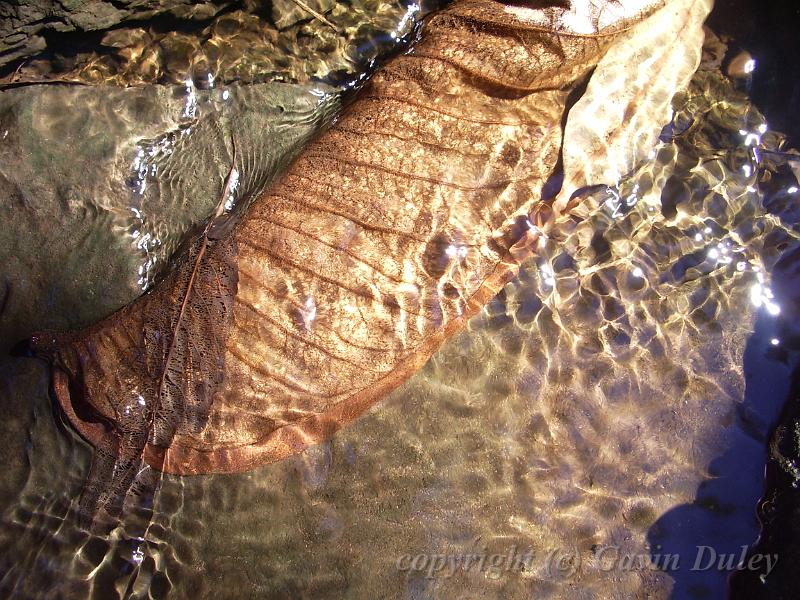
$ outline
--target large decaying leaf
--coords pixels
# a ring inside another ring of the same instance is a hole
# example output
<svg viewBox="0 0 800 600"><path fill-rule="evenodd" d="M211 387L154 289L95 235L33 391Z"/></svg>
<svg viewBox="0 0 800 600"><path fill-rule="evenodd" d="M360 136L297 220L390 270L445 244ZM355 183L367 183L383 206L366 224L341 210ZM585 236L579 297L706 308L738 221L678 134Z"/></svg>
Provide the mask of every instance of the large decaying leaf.
<svg viewBox="0 0 800 600"><path fill-rule="evenodd" d="M416 371L445 338L456 331L497 292L535 248L539 229L554 217L544 190L557 172L569 94L621 34L664 3L660 1L578 3L565 9L562 2L536 3L537 9L481 0L463 0L430 19L414 52L395 59L374 77L345 115L302 153L276 185L256 201L238 223L220 216L152 292L88 330L72 334L36 336L34 346L54 360L54 384L60 404L78 431L97 448L88 495L101 505L112 504L127 493L142 459L159 470L181 474L237 471L286 457L331 435Z"/></svg>

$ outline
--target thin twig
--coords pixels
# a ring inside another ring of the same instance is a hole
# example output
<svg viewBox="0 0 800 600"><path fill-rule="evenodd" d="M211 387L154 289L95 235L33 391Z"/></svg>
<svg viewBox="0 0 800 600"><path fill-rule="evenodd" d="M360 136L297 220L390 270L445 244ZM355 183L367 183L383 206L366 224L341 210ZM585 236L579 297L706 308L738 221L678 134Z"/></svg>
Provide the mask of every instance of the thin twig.
<svg viewBox="0 0 800 600"><path fill-rule="evenodd" d="M301 0L291 0L302 9L308 12L316 18L333 29L338 32L337 27L320 13L316 11L307 5Z"/></svg>
<svg viewBox="0 0 800 600"><path fill-rule="evenodd" d="M62 85L85 86L97 86L102 84L74 79L58 78L45 78L47 79L33 80L18 79L13 81L0 81L0 90L31 86L34 85Z"/></svg>
<svg viewBox="0 0 800 600"><path fill-rule="evenodd" d="M18 66L13 73L10 78L12 81L17 80L19 72L21 71L22 67L27 63L24 59Z"/></svg>

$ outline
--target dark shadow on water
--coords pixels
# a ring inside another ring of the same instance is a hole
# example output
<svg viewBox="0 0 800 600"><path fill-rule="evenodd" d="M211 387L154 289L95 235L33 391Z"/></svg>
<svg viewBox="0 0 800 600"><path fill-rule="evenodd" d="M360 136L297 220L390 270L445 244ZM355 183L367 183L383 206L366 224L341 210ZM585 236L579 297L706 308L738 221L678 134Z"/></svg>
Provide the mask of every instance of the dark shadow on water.
<svg viewBox="0 0 800 600"><path fill-rule="evenodd" d="M730 576L741 562L764 570L767 558L756 559L747 555L748 548L757 541L760 529L756 508L764 490L764 466L767 461L769 435L775 427L789 392L792 368L798 357L770 343L778 335L776 320L762 311L756 319L754 332L747 342L744 355L745 398L737 408L735 419L722 433L725 452L710 463L708 477L699 487L692 503L678 506L660 517L648 532L651 559L656 566L662 567L674 580L672 598L679 599L723 598L727 595ZM677 564L666 560L666 555L679 557Z"/></svg>

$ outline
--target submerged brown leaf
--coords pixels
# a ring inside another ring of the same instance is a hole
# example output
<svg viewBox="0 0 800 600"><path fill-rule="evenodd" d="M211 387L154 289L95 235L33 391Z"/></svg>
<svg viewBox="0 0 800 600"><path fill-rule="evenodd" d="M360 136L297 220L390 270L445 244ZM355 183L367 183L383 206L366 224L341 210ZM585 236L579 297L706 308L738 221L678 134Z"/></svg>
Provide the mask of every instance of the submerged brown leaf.
<svg viewBox="0 0 800 600"><path fill-rule="evenodd" d="M686 86L699 65L704 37L703 23L713 4L713 0L671 0L648 18L637 24L619 38L599 62L584 94L572 109L564 134L563 162L566 178L556 206L561 207L567 203L571 194L583 187L606 184L614 185L645 159L654 146L664 125L671 120L671 102L676 92Z"/></svg>
<svg viewBox="0 0 800 600"><path fill-rule="evenodd" d="M662 2L607 2L588 15L559 7L531 9L484 0L463 0L430 20L414 52L391 61L369 84L339 122L306 149L274 187L258 199L235 227L211 227L153 291L94 327L75 334L36 337L35 345L54 360L54 382L59 401L74 426L98 449L88 494L96 505L115 505L126 495L142 458L159 470L182 474L237 471L283 458L325 438L356 417L417 370L445 338L456 331L497 292L535 248L539 228L554 216L543 191L556 173L570 91L600 59L619 34Z"/></svg>

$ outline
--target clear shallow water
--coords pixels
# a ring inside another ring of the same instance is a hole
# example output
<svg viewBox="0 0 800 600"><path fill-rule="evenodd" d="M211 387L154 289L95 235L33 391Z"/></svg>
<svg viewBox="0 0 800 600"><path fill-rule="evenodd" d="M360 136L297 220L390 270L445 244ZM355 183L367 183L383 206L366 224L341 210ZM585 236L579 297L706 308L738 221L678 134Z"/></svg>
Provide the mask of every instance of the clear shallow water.
<svg viewBox="0 0 800 600"><path fill-rule="evenodd" d="M0 188L6 200L0 206L0 218L11 225L0 233L0 250L8 292L1 326L3 349L31 334L38 327L65 329L87 325L128 303L148 288L184 235L206 219L218 202L219 189L232 161L231 138L237 140L237 169L241 173L236 199L246 199L261 188L339 108L338 94L332 87L268 83L210 91L178 90L163 85L138 88L37 86L8 90L0 98L0 130L6 133L5 145L0 150ZM273 140L269 151L263 151L263 135ZM64 104L75 108L64 112Z"/></svg>
<svg viewBox="0 0 800 600"><path fill-rule="evenodd" d="M187 234L201 226L217 205L219 189L231 165L233 139L237 146L235 202L241 204L256 195L341 108L341 96L390 53L408 43L422 14L419 6L368 1L343 14L341 6L331 15L339 30L305 18L278 32L265 18L240 12L223 15L199 33L175 33L184 41L173 48L162 39L172 34L137 29L108 32L114 44L67 59L59 56L23 62L10 78L31 82L61 78L81 85L22 85L5 89L0 97L0 195L0 221L15 224L0 231L0 260L5 266L0 348L4 351L39 328L70 329L88 325L120 308L148 289ZM112 61L116 70L96 72L91 65ZM202 78L190 67L201 62L210 68ZM280 62L281 71L263 61ZM159 59L147 60L148 52L155 52ZM141 69L157 64L155 73Z"/></svg>
<svg viewBox="0 0 800 600"><path fill-rule="evenodd" d="M769 429L787 393L789 374L795 362L769 296L771 267L782 251L796 243L798 217L790 188L797 183L785 158L764 151L781 151L781 138L731 85L712 73L698 75L689 94L676 99L675 139L658 146L652 159L618 187L589 195L572 228L563 228L464 332L448 342L423 370L349 429L298 457L242 475L164 479L146 540L135 539L135 518L107 539L88 536L64 518L83 481L90 451L66 430L58 432L47 397L44 367L23 358L5 365L2 393L13 410L4 424L9 460L3 494L7 502L2 533L4 589L31 596L46 589L105 597L114 589L155 597L240 596L375 597L609 597L720 596L728 573L603 567L602 548L617 547L632 557L678 552L691 562L700 543L726 551L751 543L759 533L755 514ZM535 556L522 573L459 568L449 577L410 566L417 555L509 554L513 548ZM546 559L554 552L566 560L561 568Z"/></svg>
<svg viewBox="0 0 800 600"><path fill-rule="evenodd" d="M436 0L409 2L401 0L355 0L346 3L323 0L319 5L328 9L323 20L302 9L292 0L280 0L258 10L228 10L207 22L196 25L156 18L149 23L117 27L109 31L69 35L47 53L12 65L0 79L0 85L17 86L43 81L138 86L156 83L182 85L189 79L201 90L236 82L243 84L270 82L306 83L310 81L345 82L364 71L412 33L420 16L437 4Z"/></svg>

